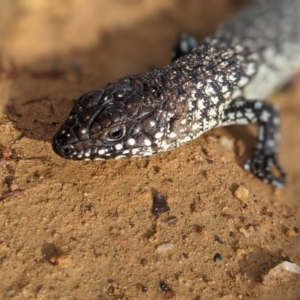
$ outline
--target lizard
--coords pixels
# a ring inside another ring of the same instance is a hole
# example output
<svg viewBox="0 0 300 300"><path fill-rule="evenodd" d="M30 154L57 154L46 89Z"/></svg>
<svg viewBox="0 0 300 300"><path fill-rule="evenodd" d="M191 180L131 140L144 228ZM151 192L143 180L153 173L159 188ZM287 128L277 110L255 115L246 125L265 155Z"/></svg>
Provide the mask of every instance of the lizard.
<svg viewBox="0 0 300 300"><path fill-rule="evenodd" d="M162 68L127 76L102 88L85 93L76 102L67 119L53 138L53 149L59 155L65 158L81 160L105 160L111 158L119 159L125 157L147 156L173 149L195 139L212 128L237 124L258 124L257 142L253 156L245 162L244 168L263 181L280 188L285 185L285 173L278 160L278 148L280 140L280 117L277 107L266 101L268 95L289 81L300 66L300 0L253 0L250 4L219 26L214 33L198 43L193 37L182 35L173 52L173 62Z"/></svg>

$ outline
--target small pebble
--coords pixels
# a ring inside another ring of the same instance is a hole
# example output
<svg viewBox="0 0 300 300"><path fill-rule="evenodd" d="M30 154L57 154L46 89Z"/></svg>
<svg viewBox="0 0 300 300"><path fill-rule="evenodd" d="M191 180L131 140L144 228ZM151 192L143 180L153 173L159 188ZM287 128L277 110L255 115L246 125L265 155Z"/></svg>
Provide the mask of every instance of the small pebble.
<svg viewBox="0 0 300 300"><path fill-rule="evenodd" d="M148 291L148 287L144 286L142 288L142 292L147 292Z"/></svg>
<svg viewBox="0 0 300 300"><path fill-rule="evenodd" d="M148 291L148 287L140 283L139 283L136 285L137 289L141 290L143 292L147 292Z"/></svg>
<svg viewBox="0 0 300 300"><path fill-rule="evenodd" d="M6 148L2 149L2 156L4 159L8 159L11 158L13 153L12 150L9 149L9 148Z"/></svg>
<svg viewBox="0 0 300 300"><path fill-rule="evenodd" d="M160 287L162 291L171 291L171 289L166 282L162 281L160 283Z"/></svg>
<svg viewBox="0 0 300 300"><path fill-rule="evenodd" d="M143 267L145 267L149 265L149 263L147 259L141 259L141 263Z"/></svg>
<svg viewBox="0 0 300 300"><path fill-rule="evenodd" d="M228 138L229 137L224 136L220 138L219 141L220 146L230 151L232 151L233 150L234 142L233 140Z"/></svg>
<svg viewBox="0 0 300 300"><path fill-rule="evenodd" d="M273 268L266 274L262 276L262 284L269 286L273 286L278 284L292 280L295 277L300 278L300 267L297 265L293 263L286 261L284 261Z"/></svg>
<svg viewBox="0 0 300 300"><path fill-rule="evenodd" d="M241 218L241 219L243 223L245 226L249 226L252 225L252 222L248 219L244 217Z"/></svg>
<svg viewBox="0 0 300 300"><path fill-rule="evenodd" d="M176 216L172 216L168 218L167 219L166 221L168 226L175 226L178 222L178 218Z"/></svg>
<svg viewBox="0 0 300 300"><path fill-rule="evenodd" d="M15 294L15 290L11 289L12 290L8 290L7 293L8 296L13 296L11 295Z"/></svg>
<svg viewBox="0 0 300 300"><path fill-rule="evenodd" d="M172 243L166 243L162 244L158 246L157 245L156 252L159 253L164 252L168 250L171 250L174 246L174 244Z"/></svg>
<svg viewBox="0 0 300 300"><path fill-rule="evenodd" d="M58 265L65 266L70 264L70 259L64 255L62 254L54 254L48 258L48 260L51 264L55 266Z"/></svg>
<svg viewBox="0 0 300 300"><path fill-rule="evenodd" d="M240 228L239 231L243 233L246 238L248 238L250 236L250 232L247 230L243 228Z"/></svg>
<svg viewBox="0 0 300 300"><path fill-rule="evenodd" d="M287 235L285 236L292 237L298 236L298 235L297 231L293 228L288 228L290 229L287 229L285 233Z"/></svg>
<svg viewBox="0 0 300 300"><path fill-rule="evenodd" d="M231 231L229 234L229 235L231 238L235 238L236 236L236 234L235 233Z"/></svg>
<svg viewBox="0 0 300 300"><path fill-rule="evenodd" d="M170 208L167 203L167 199L165 195L161 193L157 193L154 198L153 201L153 214L157 216L161 215L161 214L166 212L170 210Z"/></svg>
<svg viewBox="0 0 300 300"><path fill-rule="evenodd" d="M44 288L40 288L38 291L38 294L43 295L48 291Z"/></svg>
<svg viewBox="0 0 300 300"><path fill-rule="evenodd" d="M214 235L214 240L218 242L220 244L225 244L222 240L218 235Z"/></svg>
<svg viewBox="0 0 300 300"><path fill-rule="evenodd" d="M234 195L237 199L244 203L247 202L247 201L249 197L249 192L245 187L241 186L240 186L235 190Z"/></svg>
<svg viewBox="0 0 300 300"><path fill-rule="evenodd" d="M234 216L230 214L224 213L221 215L227 220L234 220Z"/></svg>
<svg viewBox="0 0 300 300"><path fill-rule="evenodd" d="M214 256L213 260L215 261L213 262L217 262L222 260L222 255L220 253L216 253Z"/></svg>

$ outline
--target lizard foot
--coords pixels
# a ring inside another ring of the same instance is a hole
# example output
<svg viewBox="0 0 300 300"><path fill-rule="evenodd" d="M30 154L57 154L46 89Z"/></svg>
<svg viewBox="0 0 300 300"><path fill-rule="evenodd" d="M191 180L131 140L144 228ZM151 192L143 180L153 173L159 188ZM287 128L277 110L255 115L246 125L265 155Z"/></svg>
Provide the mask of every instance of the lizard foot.
<svg viewBox="0 0 300 300"><path fill-rule="evenodd" d="M263 155L265 154L257 153L250 159L244 164L244 169L250 171L254 174L259 178L265 182L273 185L279 188L283 188L285 184L285 179L286 175L279 163L275 154ZM273 168L275 168L275 172L279 173L279 176L275 176L272 171Z"/></svg>
<svg viewBox="0 0 300 300"><path fill-rule="evenodd" d="M181 34L179 38L173 47L171 55L171 59L173 62L177 60L179 58L185 55L190 53L192 50L198 46L198 44L197 40L193 37L183 33L184 34Z"/></svg>

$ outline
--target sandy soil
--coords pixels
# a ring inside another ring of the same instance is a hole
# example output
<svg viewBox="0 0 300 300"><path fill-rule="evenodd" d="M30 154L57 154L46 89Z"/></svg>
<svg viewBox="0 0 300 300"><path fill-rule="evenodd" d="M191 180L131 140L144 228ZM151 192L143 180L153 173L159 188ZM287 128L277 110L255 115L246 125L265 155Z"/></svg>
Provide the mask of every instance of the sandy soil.
<svg viewBox="0 0 300 300"><path fill-rule="evenodd" d="M58 1L36 0L0 0L0 148L2 155L0 162L0 299L245 299L300 299L300 279L265 287L261 282L261 276L282 261L292 261L300 265L300 208L299 204L300 194L300 76L296 77L289 87L271 97L280 106L283 119L283 138L280 157L289 175L287 187L282 192L263 183L242 169L242 164L253 150L255 139L255 128L236 126L214 130L181 148L152 157L102 162L84 162L68 161L57 156L51 149L52 136L67 116L76 98L84 92L97 88L128 74L166 65L169 61L170 48L179 33L185 31L201 39L240 6L240 1L196 0L78 0ZM165 194L170 210L158 216L153 215L153 198L157 192ZM234 193L239 186L249 191L248 198L238 199Z"/></svg>

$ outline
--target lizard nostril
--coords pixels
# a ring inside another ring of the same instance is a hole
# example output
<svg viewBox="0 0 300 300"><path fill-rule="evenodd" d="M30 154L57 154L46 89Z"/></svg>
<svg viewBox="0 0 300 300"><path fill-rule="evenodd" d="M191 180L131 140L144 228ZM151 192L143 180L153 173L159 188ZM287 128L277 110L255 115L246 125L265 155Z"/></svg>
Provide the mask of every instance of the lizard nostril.
<svg viewBox="0 0 300 300"><path fill-rule="evenodd" d="M62 144L62 141L56 137L58 136L56 135L55 134L53 141L53 148L56 153L63 157L68 156L73 153L75 149L73 145L67 144Z"/></svg>

